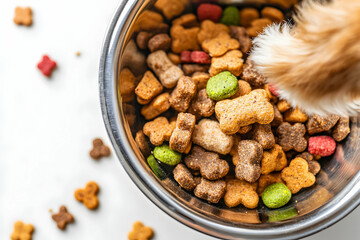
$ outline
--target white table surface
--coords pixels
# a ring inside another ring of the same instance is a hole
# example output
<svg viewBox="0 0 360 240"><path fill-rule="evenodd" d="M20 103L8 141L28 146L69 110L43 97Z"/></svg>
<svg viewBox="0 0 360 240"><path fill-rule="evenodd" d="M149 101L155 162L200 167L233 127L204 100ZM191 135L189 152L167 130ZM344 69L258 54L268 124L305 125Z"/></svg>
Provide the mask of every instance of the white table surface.
<svg viewBox="0 0 360 240"><path fill-rule="evenodd" d="M34 240L83 239L93 240L110 239L125 239L135 219L153 227L156 233L155 240L185 240L214 239L186 227L165 214L148 200L131 181L114 155L97 163L88 156L92 138L100 136L109 144L101 116L98 94L97 74L100 51L106 29L112 15L119 2L118 0L64 0L60 1L38 0L0 0L0 239L8 239L15 221L19 219L34 224L36 230L34 234ZM345 219L329 229L307 239L343 240L360 238L359 222L360 218L360 208ZM99 196L100 206L97 211L90 211L74 199L73 193L76 188L82 187L90 180L97 181L101 189ZM77 223L69 225L66 231L59 231L50 217L49 208L56 210L64 203L75 218ZM16 26L12 21L14 9L17 5L33 7L34 25L30 28ZM45 53L58 62L58 68L50 79L44 78L35 65ZM82 52L80 57L75 56L76 51Z"/></svg>

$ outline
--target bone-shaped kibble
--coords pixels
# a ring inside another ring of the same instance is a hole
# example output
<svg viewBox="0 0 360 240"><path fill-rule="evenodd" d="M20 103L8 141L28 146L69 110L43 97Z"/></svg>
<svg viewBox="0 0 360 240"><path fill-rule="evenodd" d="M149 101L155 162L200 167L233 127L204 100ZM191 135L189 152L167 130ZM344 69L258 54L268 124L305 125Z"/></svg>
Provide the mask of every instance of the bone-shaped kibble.
<svg viewBox="0 0 360 240"><path fill-rule="evenodd" d="M276 144L275 144L274 148L273 148L269 151L264 151L263 156L261 162L261 174L267 174L274 171L280 171L285 167L287 166L287 159L285 154L280 145Z"/></svg>
<svg viewBox="0 0 360 240"><path fill-rule="evenodd" d="M170 138L169 144L170 148L181 153L187 153L190 151L191 145L192 134L195 126L196 120L195 116L189 113L179 113L176 122L176 126Z"/></svg>
<svg viewBox="0 0 360 240"><path fill-rule="evenodd" d="M241 204L248 208L252 209L257 207L259 200L259 199L257 192L256 193L257 183L252 183L252 184L242 180L234 179L230 179L226 181L227 185L226 186L226 192L224 196L224 201L227 207L235 207Z"/></svg>
<svg viewBox="0 0 360 240"><path fill-rule="evenodd" d="M176 85L178 80L183 76L183 74L182 70L171 62L166 53L162 50L158 50L148 55L147 62L148 66L153 70L158 77L164 87L168 88L172 88Z"/></svg>
<svg viewBox="0 0 360 240"><path fill-rule="evenodd" d="M67 224L72 222L74 221L74 217L68 212L66 207L65 206L61 206L59 210L59 213L56 213L52 215L52 219L57 223L57 227L62 230L63 230L66 228Z"/></svg>
<svg viewBox="0 0 360 240"><path fill-rule="evenodd" d="M12 240L31 240L34 229L33 225L31 224L25 224L21 221L16 221L14 224L14 228L13 232L10 237L11 239Z"/></svg>
<svg viewBox="0 0 360 240"><path fill-rule="evenodd" d="M219 120L220 124L220 128L224 133L229 134L235 134L242 126L246 126L257 122L261 124L269 124L274 118L274 109L272 105L269 101L265 90L261 89L257 89L244 96L239 97L235 99L219 101L215 106L215 111L216 115Z"/></svg>
<svg viewBox="0 0 360 240"><path fill-rule="evenodd" d="M169 121L164 117L159 117L154 120L150 122L148 122L144 125L143 130L144 134L150 138L151 143L157 146L161 145L164 141L169 141L172 133L175 127L176 123L175 121L171 121L169 124Z"/></svg>
<svg viewBox="0 0 360 240"><path fill-rule="evenodd" d="M242 73L243 68L243 62L242 55L241 51L237 50L232 50L222 55L224 56L217 57L213 57L211 60L211 64L209 72L211 76L214 76L220 73L220 72L227 71L231 72L233 75L238 76Z"/></svg>
<svg viewBox="0 0 360 240"><path fill-rule="evenodd" d="M197 185L195 180L189 169L187 169L185 165L180 163L175 167L173 171L174 179L178 182L181 187L189 191L193 190L196 186Z"/></svg>
<svg viewBox="0 0 360 240"><path fill-rule="evenodd" d="M306 125L308 133L311 135L317 133L330 130L338 121L340 117L336 115L332 114L327 116L321 116L314 114L309 119Z"/></svg>
<svg viewBox="0 0 360 240"><path fill-rule="evenodd" d="M230 50L237 49L240 47L240 43L236 39L232 39L229 34L225 33L220 33L219 35L212 39L202 42L202 46L203 50L207 52L213 57L217 57L221 56Z"/></svg>
<svg viewBox="0 0 360 240"><path fill-rule="evenodd" d="M74 194L76 200L77 200L84 203L85 206L89 209L95 209L98 207L99 203L97 196L97 194L99 190L99 188L96 182L91 181L90 183L89 181L84 189L77 189Z"/></svg>
<svg viewBox="0 0 360 240"><path fill-rule="evenodd" d="M226 184L227 183L223 180L210 181L204 178L201 178L201 180L200 184L198 184L194 190L194 194L199 198L206 200L209 202L214 203L218 203L219 201L223 196L225 192Z"/></svg>
<svg viewBox="0 0 360 240"><path fill-rule="evenodd" d="M296 156L297 158L299 157L305 159L307 161L309 169L309 172L315 175L321 170L321 166L319 162L315 160L313 155L308 152L304 152Z"/></svg>
<svg viewBox="0 0 360 240"><path fill-rule="evenodd" d="M219 179L223 177L227 174L229 170L229 166L227 161L220 159L218 153L208 152L200 147L194 146L190 154L185 159L185 163L187 167L193 170L200 170L201 176L209 180L215 180Z"/></svg>
<svg viewBox="0 0 360 240"><path fill-rule="evenodd" d="M307 145L307 141L304 137L306 130L304 125L300 123L297 123L292 126L288 122L284 122L278 127L277 132L279 136L278 144L279 143L280 147L281 145L284 151L288 151L293 149L298 152L302 152L306 149Z"/></svg>
<svg viewBox="0 0 360 240"><path fill-rule="evenodd" d="M189 108L191 100L195 96L197 89L196 85L194 81L191 77L190 77L185 76L180 78L175 88L171 93L169 101L172 108L179 112L184 112Z"/></svg>

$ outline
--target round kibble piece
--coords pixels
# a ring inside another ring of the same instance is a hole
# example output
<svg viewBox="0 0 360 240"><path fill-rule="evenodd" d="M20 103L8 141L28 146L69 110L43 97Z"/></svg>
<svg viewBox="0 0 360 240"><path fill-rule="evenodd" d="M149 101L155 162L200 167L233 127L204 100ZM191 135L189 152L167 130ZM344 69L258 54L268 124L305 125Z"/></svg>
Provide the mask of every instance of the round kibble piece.
<svg viewBox="0 0 360 240"><path fill-rule="evenodd" d="M233 6L228 6L230 7L225 8L223 12L223 14L220 20L220 22L224 24L229 26L232 25L238 25L239 23L239 12L237 8Z"/></svg>
<svg viewBox="0 0 360 240"><path fill-rule="evenodd" d="M154 153L154 157L160 161L166 164L173 166L177 164L181 161L181 153L179 153L171 149L168 145L164 144L163 145L155 147L153 153Z"/></svg>
<svg viewBox="0 0 360 240"><path fill-rule="evenodd" d="M149 166L155 175L160 179L164 179L166 176L166 174L157 161L153 155L151 155L147 158L147 162Z"/></svg>
<svg viewBox="0 0 360 240"><path fill-rule="evenodd" d="M290 191L285 184L281 183L275 183L271 185L267 187L266 187L262 195L262 199L265 205L270 208L279 208L285 205L290 201L291 197L292 196Z"/></svg>
<svg viewBox="0 0 360 240"><path fill-rule="evenodd" d="M237 92L239 88L238 81L236 77L228 71L224 71L210 78L208 82L207 81L206 91L209 97L212 99L217 101L225 99L230 97L237 93Z"/></svg>
<svg viewBox="0 0 360 240"><path fill-rule="evenodd" d="M310 137L309 140L309 145L308 150L311 154L316 155L318 155L324 157L332 155L335 152L336 148L336 143L334 139L332 137L328 136L317 136L313 137Z"/></svg>

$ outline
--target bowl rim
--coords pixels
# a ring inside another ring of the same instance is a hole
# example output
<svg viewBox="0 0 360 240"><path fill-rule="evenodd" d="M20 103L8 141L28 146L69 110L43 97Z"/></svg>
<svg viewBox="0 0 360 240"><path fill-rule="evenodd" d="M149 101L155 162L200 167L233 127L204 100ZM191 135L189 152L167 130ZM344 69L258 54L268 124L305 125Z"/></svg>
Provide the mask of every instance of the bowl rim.
<svg viewBox="0 0 360 240"><path fill-rule="evenodd" d="M211 236L223 239L236 239L240 238L255 239L296 239L308 236L329 227L339 221L355 209L360 203L360 172L358 172L350 182L335 196L328 203L311 213L309 217L304 221L300 221L290 224L282 224L269 229L255 229L221 225L202 218L190 209L174 200L169 193L161 191L161 186L155 181L154 177L147 174L141 174L144 170L138 160L126 136L121 114L120 107L117 98L116 79L118 47L124 43L124 32L128 30L129 24L134 16L133 13L135 6L149 1L143 0L124 0L118 6L112 18L109 26L107 30L101 53L99 68L99 93L103 120L108 134L116 154L120 162L127 173L132 180L145 195L150 200L162 210L176 220L193 229Z"/></svg>

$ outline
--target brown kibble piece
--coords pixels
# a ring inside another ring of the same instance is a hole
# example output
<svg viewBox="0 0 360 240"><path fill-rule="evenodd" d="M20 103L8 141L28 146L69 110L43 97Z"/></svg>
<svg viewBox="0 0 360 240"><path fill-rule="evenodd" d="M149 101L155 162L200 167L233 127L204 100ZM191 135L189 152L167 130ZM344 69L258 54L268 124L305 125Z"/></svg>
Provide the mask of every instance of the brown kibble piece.
<svg viewBox="0 0 360 240"><path fill-rule="evenodd" d="M142 222L138 221L133 224L133 229L129 232L128 237L129 240L150 240L153 236L154 235L152 227L144 226Z"/></svg>
<svg viewBox="0 0 360 240"><path fill-rule="evenodd" d="M197 88L195 83L191 77L190 77L185 76L180 78L175 88L172 92L169 99L170 104L172 108L179 112L184 112L189 108L191 100L195 96Z"/></svg>
<svg viewBox="0 0 360 240"><path fill-rule="evenodd" d="M244 126L239 129L238 133L243 135L246 134L252 130L253 126L254 125L246 125L248 126Z"/></svg>
<svg viewBox="0 0 360 240"><path fill-rule="evenodd" d="M214 113L215 107L215 102L211 99L209 97L206 92L206 89L201 89L196 95L192 101L191 104L189 111L189 112L193 112L196 115L198 115L202 117L209 117Z"/></svg>
<svg viewBox="0 0 360 240"><path fill-rule="evenodd" d="M70 223L74 222L74 217L68 212L66 207L65 206L61 206L59 210L59 213L52 214L52 219L57 223L57 227L62 230L66 229L67 224Z"/></svg>
<svg viewBox="0 0 360 240"><path fill-rule="evenodd" d="M237 49L240 47L239 41L235 40L237 39L232 39L229 34L225 33L221 33L213 39L209 39L202 42L202 46L203 50L207 52L213 57L217 57L221 56L230 50Z"/></svg>
<svg viewBox="0 0 360 240"><path fill-rule="evenodd" d="M214 76L224 71L228 71L232 73L233 75L238 76L242 73L243 67L242 69L243 63L242 55L241 51L237 50L230 50L222 56L218 57L213 57L211 60L211 64L209 72L211 76Z"/></svg>
<svg viewBox="0 0 360 240"><path fill-rule="evenodd" d="M210 77L210 75L208 73L204 72L196 72L192 74L192 78L194 81L196 85L198 90L206 88L207 83Z"/></svg>
<svg viewBox="0 0 360 240"><path fill-rule="evenodd" d="M200 184L198 184L194 190L194 194L199 198L206 200L209 202L214 203L218 203L220 199L224 196L226 186L226 182L223 180L210 181L204 178L201 178L201 180Z"/></svg>
<svg viewBox="0 0 360 240"><path fill-rule="evenodd" d="M188 191L189 191L193 190L196 186L197 185L195 180L189 169L187 169L185 165L180 163L175 167L173 171L174 179L178 182L181 187Z"/></svg>
<svg viewBox="0 0 360 240"><path fill-rule="evenodd" d="M306 125L308 133L311 135L322 132L330 130L338 121L340 117L336 115L332 114L327 116L321 116L314 114L309 119L309 120Z"/></svg>
<svg viewBox="0 0 360 240"><path fill-rule="evenodd" d="M193 143L198 145L209 151L213 151L224 155L228 154L231 150L233 143L233 137L222 132L218 122L213 120L207 119L201 119L197 125L195 125L195 129L193 135Z"/></svg>
<svg viewBox="0 0 360 240"><path fill-rule="evenodd" d="M269 151L264 151L263 156L261 162L261 174L268 174L274 171L280 171L287 166L287 159L285 154L280 145L276 144L275 144L274 148L273 148Z"/></svg>
<svg viewBox="0 0 360 240"><path fill-rule="evenodd" d="M190 28L198 25L196 16L194 14L190 13L189 14L185 14L176 19L172 21L172 25L181 25L186 28Z"/></svg>
<svg viewBox="0 0 360 240"><path fill-rule="evenodd" d="M268 26L272 24L272 21L270 19L264 18L260 18L251 22L251 25L248 29L247 27L247 32L250 37L255 37L259 34Z"/></svg>
<svg viewBox="0 0 360 240"><path fill-rule="evenodd" d="M124 49L123 54L121 58L121 60L123 67L126 67L130 69L134 75L138 76L143 74L147 69L146 64L146 58L144 53L137 48L135 41L132 38L126 45ZM120 83L120 88L121 86L121 81ZM136 86L137 82L134 85Z"/></svg>
<svg viewBox="0 0 360 240"><path fill-rule="evenodd" d="M127 68L125 68L121 70L119 78L119 85L121 98L123 102L127 103L133 100L135 95L135 92L134 92L136 85L137 84L136 79L132 72Z"/></svg>
<svg viewBox="0 0 360 240"><path fill-rule="evenodd" d="M264 190L267 186L269 186L274 183L284 183L282 179L281 178L281 173L272 173L268 174L262 174L259 179L258 182L258 187L257 191L260 197L262 194Z"/></svg>
<svg viewBox="0 0 360 240"><path fill-rule="evenodd" d="M235 171L236 178L241 179L239 180L244 180L251 183L257 181L260 176L261 172L261 159L263 154L263 150L260 144L253 140L241 140L238 145L238 152L239 160L236 166Z"/></svg>
<svg viewBox="0 0 360 240"><path fill-rule="evenodd" d="M200 29L199 27L195 27L186 29L183 26L179 25L173 25L170 30L170 33L172 40L171 48L174 53L180 53L183 51L191 50L195 51L196 50L200 50L200 46L197 39L197 34L199 33Z"/></svg>
<svg viewBox="0 0 360 240"><path fill-rule="evenodd" d="M77 189L74 194L76 200L77 200L84 203L84 204L87 208L92 210L97 208L99 204L98 197L97 199L97 194L99 190L99 188L96 182L91 181L87 183L85 189Z"/></svg>
<svg viewBox="0 0 360 240"><path fill-rule="evenodd" d="M285 100L279 100L279 103L278 101L277 106L280 112L284 112L290 109L291 107L290 103L289 103Z"/></svg>
<svg viewBox="0 0 360 240"><path fill-rule="evenodd" d="M169 124L169 121L164 117L159 117L154 120L150 122L145 123L143 130L144 134L150 138L150 142L154 145L157 146L161 145L164 141L169 141L172 133L175 127L176 123L175 121L171 121Z"/></svg>
<svg viewBox="0 0 360 240"><path fill-rule="evenodd" d="M127 121L129 125L129 126L133 126L135 124L136 120L136 110L134 106L129 104L123 104L123 106L125 118Z"/></svg>
<svg viewBox="0 0 360 240"><path fill-rule="evenodd" d="M135 141L143 155L145 156L143 157L147 157L151 154L151 150L148 143L147 142L144 134L142 130L140 130L136 133L135 140Z"/></svg>
<svg viewBox="0 0 360 240"><path fill-rule="evenodd" d="M141 99L145 101L150 101L156 96L163 91L163 87L159 81L156 78L151 71L147 71L135 89L135 94Z"/></svg>
<svg viewBox="0 0 360 240"><path fill-rule="evenodd" d="M278 127L282 122L283 124L283 116L279 110L276 105L273 105L274 109L274 119L271 123L272 128L273 127Z"/></svg>
<svg viewBox="0 0 360 240"><path fill-rule="evenodd" d="M308 164L309 168L309 172L315 175L321 170L321 166L315 159L314 161L314 156L308 152L304 152L296 156L297 158L299 157L306 160Z"/></svg>
<svg viewBox="0 0 360 240"><path fill-rule="evenodd" d="M290 109L284 113L284 121L292 123L298 122L302 123L307 121L308 117L300 108L296 107L295 109L293 108Z"/></svg>
<svg viewBox="0 0 360 240"><path fill-rule="evenodd" d="M230 36L235 39L239 41L240 45L240 49L243 54L245 54L249 52L252 46L252 42L245 28L243 27L235 26L231 26L229 27L230 31Z"/></svg>
<svg viewBox="0 0 360 240"><path fill-rule="evenodd" d="M163 18L161 14L153 11L148 10L144 10L139 16L139 17L136 21L134 28L134 31L140 31L161 32L167 32L169 27L168 25L163 22Z"/></svg>
<svg viewBox="0 0 360 240"><path fill-rule="evenodd" d="M164 14L164 15L167 19L171 19L179 15L184 11L185 5L188 2L185 0L157 0L154 6Z"/></svg>
<svg viewBox="0 0 360 240"><path fill-rule="evenodd" d="M243 8L243 9L239 11L240 23L240 25L245 27L249 27L254 20L259 18L259 13L257 9L253 8Z"/></svg>
<svg viewBox="0 0 360 240"><path fill-rule="evenodd" d="M21 8L23 7L16 7L15 10L15 15L13 20L15 24L20 25L31 26L32 24L32 9L29 7Z"/></svg>
<svg viewBox="0 0 360 240"><path fill-rule="evenodd" d="M11 239L12 240L31 240L34 229L33 225L31 224L25 224L21 221L16 221L14 224L14 228L13 232L10 237Z"/></svg>
<svg viewBox="0 0 360 240"><path fill-rule="evenodd" d="M305 126L303 124L299 123L292 125L286 122L284 122L278 127L277 132L279 136L278 142L281 147L282 145L282 147L284 151L288 151L293 149L298 152L302 152L306 149L307 145L307 142L304 136L306 132Z"/></svg>
<svg viewBox="0 0 360 240"><path fill-rule="evenodd" d="M199 64L183 64L182 67L183 70L185 75L187 76L191 76L193 74L197 72L207 73L209 69L209 65Z"/></svg>
<svg viewBox="0 0 360 240"><path fill-rule="evenodd" d="M152 37L148 42L148 47L151 52L153 52L159 50L167 51L170 47L171 43L171 39L168 34L164 33L160 33Z"/></svg>
<svg viewBox="0 0 360 240"><path fill-rule="evenodd" d="M179 113L177 117L176 124L176 126L170 138L169 143L169 147L174 150L181 153L187 153L189 152L191 148L191 143L192 135L195 126L196 120L195 116L189 113Z"/></svg>
<svg viewBox="0 0 360 240"><path fill-rule="evenodd" d="M138 47L139 48L143 50L147 49L148 44L150 37L151 39L154 35L155 34L151 32L147 32L143 31L141 32L139 32L136 38L136 42Z"/></svg>
<svg viewBox="0 0 360 240"><path fill-rule="evenodd" d="M338 123L336 124L332 133L333 139L339 142L343 140L347 137L350 132L350 124L349 117L341 117L338 121Z"/></svg>
<svg viewBox="0 0 360 240"><path fill-rule="evenodd" d="M226 181L226 192L224 196L224 201L227 207L235 207L241 204L250 209L256 208L258 205L259 199L258 195L256 191L257 185L257 183L252 183L252 184L242 180L234 179L230 179Z"/></svg>
<svg viewBox="0 0 360 240"><path fill-rule="evenodd" d="M282 12L279 10L275 8L271 7L266 7L261 10L261 14L262 18L266 18L271 20L272 21L276 23L279 23L284 20L284 16Z"/></svg>
<svg viewBox="0 0 360 240"><path fill-rule="evenodd" d="M259 73L255 67L254 67L253 63L249 58L244 65L243 75L243 79L248 82L253 86L256 87L260 87L264 85L266 81L265 77Z"/></svg>
<svg viewBox="0 0 360 240"><path fill-rule="evenodd" d="M275 143L275 138L271 129L271 125L269 124L254 124L254 126L252 132L252 140L259 142L263 149L270 149L274 147Z"/></svg>
<svg viewBox="0 0 360 240"><path fill-rule="evenodd" d="M223 132L227 134L233 134L239 131L240 127L249 125L254 123L267 124L271 123L274 118L274 110L272 105L269 101L268 97L264 89L257 89L252 91L248 94L231 100L228 99L217 102L215 106L215 112L218 119L220 123L220 127Z"/></svg>
<svg viewBox="0 0 360 240"><path fill-rule="evenodd" d="M285 168L282 170L281 175L282 179L286 182L286 186L288 187L292 194L294 194L298 192L303 188L309 187L313 185L314 184L316 179L314 175L308 171L308 164L305 159L299 158L294 158L290 163L289 167Z"/></svg>
<svg viewBox="0 0 360 240"><path fill-rule="evenodd" d="M166 111L170 108L170 101L169 103L170 94L166 92L162 94L161 94L154 99L147 105L141 108L141 113L145 118L146 120L150 120L158 116L162 113Z"/></svg>
<svg viewBox="0 0 360 240"><path fill-rule="evenodd" d="M93 144L93 148L90 152L90 155L93 159L98 160L103 157L106 157L110 155L110 149L108 146L104 145L103 141L99 138L95 138L92 143Z"/></svg>
<svg viewBox="0 0 360 240"><path fill-rule="evenodd" d="M180 56L177 54L171 52L170 51L167 55L170 60L173 64L177 65L181 64Z"/></svg>
<svg viewBox="0 0 360 240"><path fill-rule="evenodd" d="M210 180L215 180L219 179L223 177L227 174L229 170L229 166L227 161L220 159L218 153L208 152L200 147L194 146L191 151L190 155L185 158L185 163L188 168L198 171L199 169L203 178Z"/></svg>
<svg viewBox="0 0 360 240"><path fill-rule="evenodd" d="M229 29L226 25L219 23L215 23L210 20L203 20L201 24L201 29L197 36L198 41L201 45L205 40L209 40L214 38L217 37L217 36L225 33L225 34L229 33Z"/></svg>

